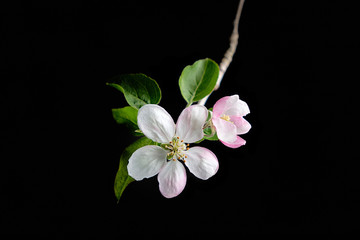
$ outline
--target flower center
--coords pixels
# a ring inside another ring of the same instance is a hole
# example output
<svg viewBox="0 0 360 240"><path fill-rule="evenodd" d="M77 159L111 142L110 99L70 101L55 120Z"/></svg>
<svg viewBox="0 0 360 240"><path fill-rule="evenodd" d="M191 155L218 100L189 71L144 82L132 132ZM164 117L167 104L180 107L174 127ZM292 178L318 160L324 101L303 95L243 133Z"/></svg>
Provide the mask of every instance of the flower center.
<svg viewBox="0 0 360 240"><path fill-rule="evenodd" d="M168 153L167 154L167 159L168 161L173 160L173 161L177 160L185 162L185 158L187 158L187 157L183 152L189 149L189 144L185 144L183 140L180 140L180 138L175 136L170 143L165 145L165 148L171 151Z"/></svg>
<svg viewBox="0 0 360 240"><path fill-rule="evenodd" d="M223 114L220 118L226 121L231 122L233 121L230 121L231 119L229 115L227 115Z"/></svg>

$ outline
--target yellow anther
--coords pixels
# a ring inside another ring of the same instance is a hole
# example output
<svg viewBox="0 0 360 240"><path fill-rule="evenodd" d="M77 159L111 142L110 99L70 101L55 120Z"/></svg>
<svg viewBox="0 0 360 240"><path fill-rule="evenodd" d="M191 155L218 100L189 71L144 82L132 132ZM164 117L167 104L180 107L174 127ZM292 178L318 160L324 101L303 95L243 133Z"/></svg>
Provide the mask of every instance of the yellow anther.
<svg viewBox="0 0 360 240"><path fill-rule="evenodd" d="M223 114L220 118L226 121L231 122L230 120L231 120L230 116L228 115Z"/></svg>

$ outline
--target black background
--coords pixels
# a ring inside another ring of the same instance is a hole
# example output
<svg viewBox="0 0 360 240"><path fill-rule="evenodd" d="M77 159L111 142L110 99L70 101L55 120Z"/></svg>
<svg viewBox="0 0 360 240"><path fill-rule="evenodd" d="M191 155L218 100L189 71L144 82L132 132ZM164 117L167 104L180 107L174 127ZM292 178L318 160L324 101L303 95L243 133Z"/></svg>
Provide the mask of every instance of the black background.
<svg viewBox="0 0 360 240"><path fill-rule="evenodd" d="M178 78L183 68L199 59L209 57L219 62L227 49L238 2L234 1L131 1L48 1L44 2L16 1L1 2L1 58L4 62L0 66L1 160L0 173L1 225L3 234L48 234L52 236L67 236L74 232L89 236L96 234L120 236L126 234L145 236L176 236L186 234L221 233L338 233L349 232L358 229L359 199L356 134L356 87L359 47L359 42L356 36L358 28L354 7L338 1L299 2L295 1L246 1L239 27L240 38L237 51L220 87L208 100L207 106L211 107L219 97L236 94L249 105L251 113L246 117L252 125L251 131L243 137L248 143L239 149L229 149L219 143L207 142L203 143L219 157L220 169L214 177L206 181L198 180L188 172L187 186L181 195L173 199L166 199L159 193L156 177L130 184L118 205L113 192L113 183L122 150L134 140L125 127L117 125L111 116L111 109L127 105L121 93L105 85L108 79L118 74L141 72L157 80L162 90L163 96L161 103L175 119L186 105L178 89Z"/></svg>

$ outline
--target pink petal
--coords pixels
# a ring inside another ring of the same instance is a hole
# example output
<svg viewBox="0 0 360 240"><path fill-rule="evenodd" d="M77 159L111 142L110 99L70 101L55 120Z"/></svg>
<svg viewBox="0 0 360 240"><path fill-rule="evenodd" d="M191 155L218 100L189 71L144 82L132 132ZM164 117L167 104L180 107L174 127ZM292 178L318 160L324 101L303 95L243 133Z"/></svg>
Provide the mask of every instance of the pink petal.
<svg viewBox="0 0 360 240"><path fill-rule="evenodd" d="M213 108L213 113L215 118L220 116L224 114L226 115L233 116L244 116L251 112L250 111L248 106L245 101L240 100L238 95L234 95L230 96L227 96L220 99L216 102Z"/></svg>
<svg viewBox="0 0 360 240"><path fill-rule="evenodd" d="M167 152L163 149L161 147L152 145L148 145L140 148L135 151L131 156L127 167L129 175L138 181L147 178L151 177L157 174L166 162Z"/></svg>
<svg viewBox="0 0 360 240"><path fill-rule="evenodd" d="M224 120L220 118L213 118L212 121L216 129L217 135L220 140L231 143L236 141L237 131L236 126L232 123L228 121Z"/></svg>
<svg viewBox="0 0 360 240"><path fill-rule="evenodd" d="M154 141L160 143L169 143L175 135L175 124L172 118L167 111L163 108L157 105L153 104L147 104L139 109L137 119L139 128L143 132L145 136Z"/></svg>
<svg viewBox="0 0 360 240"><path fill-rule="evenodd" d="M213 111L213 117L216 118L220 117L225 111L227 107L227 102L229 98L229 96L224 96L226 97L221 98L214 104Z"/></svg>
<svg viewBox="0 0 360 240"><path fill-rule="evenodd" d="M245 145L246 141L240 137L238 135L236 141L231 143L225 142L221 140L220 141L226 146L230 148L237 148L243 145Z"/></svg>
<svg viewBox="0 0 360 240"><path fill-rule="evenodd" d="M158 177L159 187L160 191L164 197L169 198L175 197L181 193L185 187L187 178L186 175L186 171L183 165L178 161L170 161L166 163L165 163L164 167L161 169L159 175L158 173Z"/></svg>
<svg viewBox="0 0 360 240"><path fill-rule="evenodd" d="M211 151L205 148L201 147L192 147L186 152L186 156L187 156L185 164L189 169L189 171L197 177L201 179L205 180L215 175L219 167L219 164L216 155Z"/></svg>
<svg viewBox="0 0 360 240"><path fill-rule="evenodd" d="M231 116L230 119L235 125L237 129L237 134L244 134L248 132L251 128L251 126L249 122L242 117Z"/></svg>
<svg viewBox="0 0 360 240"><path fill-rule="evenodd" d="M188 143L192 143L202 139L204 134L202 128L206 120L208 115L208 111L204 106L200 105L192 105L192 106L185 108L180 115L176 124L176 136Z"/></svg>

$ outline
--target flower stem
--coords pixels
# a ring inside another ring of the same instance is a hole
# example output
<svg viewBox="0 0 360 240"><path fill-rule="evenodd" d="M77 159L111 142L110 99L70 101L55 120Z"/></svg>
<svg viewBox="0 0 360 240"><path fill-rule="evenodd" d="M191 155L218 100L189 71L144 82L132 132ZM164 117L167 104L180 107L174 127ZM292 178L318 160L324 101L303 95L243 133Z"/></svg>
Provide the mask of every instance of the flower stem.
<svg viewBox="0 0 360 240"><path fill-rule="evenodd" d="M236 16L234 22L234 26L232 34L230 38L230 46L228 50L226 52L219 66L220 69L218 78L215 86L212 92L216 90L220 87L220 84L225 73L232 60L232 59L237 47L239 35L238 32L238 27L241 14L242 10L245 0L240 0L238 7ZM198 104L203 105L205 105L206 102L211 93L205 97L198 102Z"/></svg>

